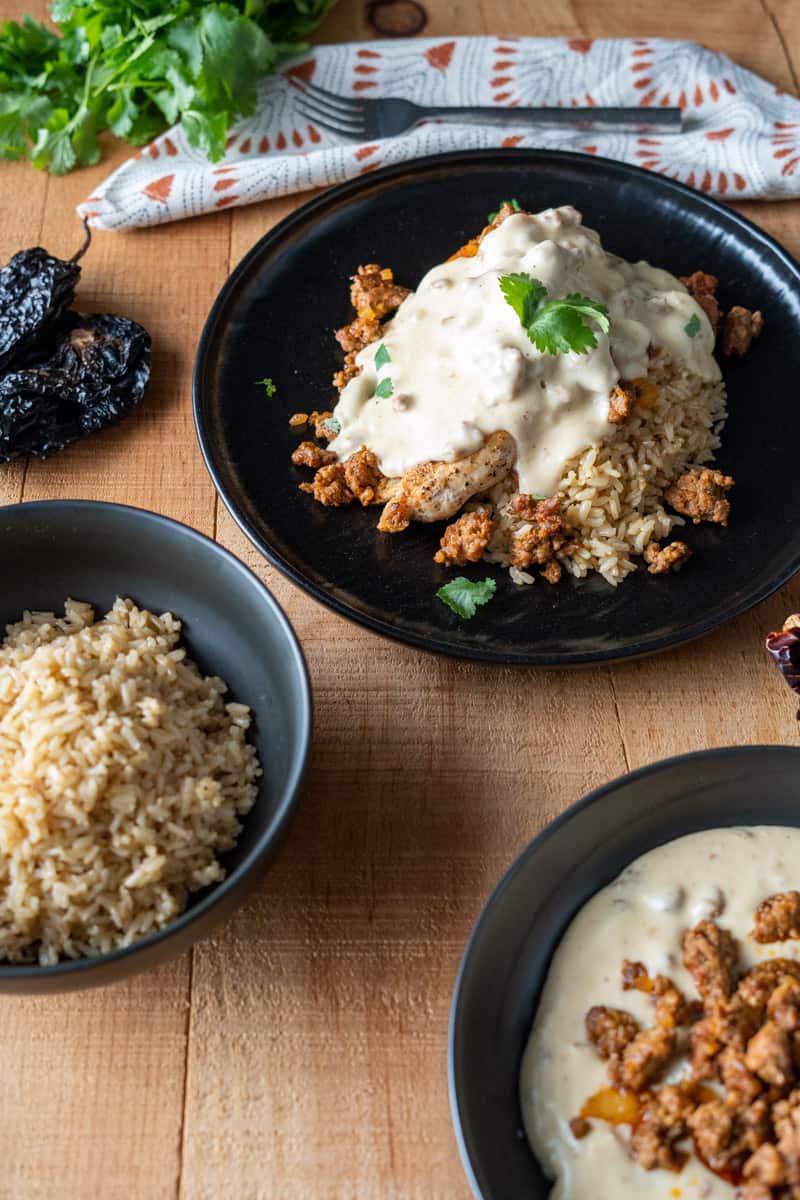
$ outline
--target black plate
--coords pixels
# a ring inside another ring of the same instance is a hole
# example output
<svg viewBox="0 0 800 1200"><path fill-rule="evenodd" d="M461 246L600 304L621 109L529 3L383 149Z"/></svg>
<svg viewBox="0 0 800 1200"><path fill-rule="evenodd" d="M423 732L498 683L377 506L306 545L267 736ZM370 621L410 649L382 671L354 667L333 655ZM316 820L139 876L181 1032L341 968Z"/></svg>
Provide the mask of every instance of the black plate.
<svg viewBox="0 0 800 1200"><path fill-rule="evenodd" d="M550 1189L524 1137L518 1094L519 1068L550 959L571 918L594 893L612 881L632 860L666 841L704 829L735 825L800 825L800 747L756 746L719 749L665 760L621 778L591 793L546 828L509 870L485 906L467 946L456 985L450 1024L449 1071L451 1108L463 1164L477 1200L546 1200Z"/></svg>
<svg viewBox="0 0 800 1200"><path fill-rule="evenodd" d="M800 268L773 240L737 214L694 190L631 166L568 153L504 150L443 155L377 171L324 193L279 224L252 249L229 278L210 313L198 350L193 384L198 436L213 480L236 521L266 557L315 598L377 632L426 649L483 660L540 665L573 665L647 654L701 635L763 600L800 568L800 482L795 449L797 379L800 375ZM732 528L699 526L688 533L696 557L680 575L656 578L639 571L616 590L599 578L518 588L502 570L481 564L464 572L474 577L496 576L497 596L470 622L459 620L434 595L451 574L432 562L440 529L419 525L396 537L376 533L377 509L325 509L296 489L309 473L293 467L288 458L299 437L287 427L291 412L328 409L336 396L328 382L341 359L331 331L351 319L347 279L361 262L391 265L399 282L411 285L478 230L503 196L515 196L531 210L573 202L610 250L632 260L645 258L680 275L701 267L719 276L721 302L763 309L767 327L748 357L725 367L731 410L719 462L736 480ZM270 375L279 389L270 400L256 381Z"/></svg>

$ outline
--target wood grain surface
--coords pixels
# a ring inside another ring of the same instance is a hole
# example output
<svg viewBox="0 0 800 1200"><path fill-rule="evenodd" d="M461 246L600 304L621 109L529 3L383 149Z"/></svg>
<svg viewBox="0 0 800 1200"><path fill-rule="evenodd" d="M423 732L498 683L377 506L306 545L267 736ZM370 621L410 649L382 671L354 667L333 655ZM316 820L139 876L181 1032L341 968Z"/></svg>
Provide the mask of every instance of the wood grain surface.
<svg viewBox="0 0 800 1200"><path fill-rule="evenodd" d="M262 562L216 499L193 436L190 400L191 361L204 318L227 273L256 239L305 197L292 197L146 231L96 235L78 298L83 308L126 313L154 332L153 384L138 416L49 462L0 468L0 504L47 497L96 497L153 508L215 536L256 570L288 611L308 656L316 700L316 746L308 785L286 849L253 898L216 936L173 965L95 993L0 1001L0 1200L465 1200L468 1194L450 1125L446 1083L446 1032L452 984L465 940L483 901L503 870L543 825L592 786L664 755L730 743L797 742L793 705L761 649L761 636L800 603L798 584L698 645L630 665L562 673L488 667L434 658L380 640L320 608ZM799 89L800 14L795 0L482 0L427 0L431 34L499 32L580 36L655 35L693 39L724 51L786 89ZM57 180L18 163L0 168L0 257L37 242L68 256L81 240L74 208L127 152L115 145L102 165ZM737 206L800 255L800 202ZM369 37L360 0L342 0L318 35L327 41ZM44 15L44 0L4 0L2 16Z"/></svg>

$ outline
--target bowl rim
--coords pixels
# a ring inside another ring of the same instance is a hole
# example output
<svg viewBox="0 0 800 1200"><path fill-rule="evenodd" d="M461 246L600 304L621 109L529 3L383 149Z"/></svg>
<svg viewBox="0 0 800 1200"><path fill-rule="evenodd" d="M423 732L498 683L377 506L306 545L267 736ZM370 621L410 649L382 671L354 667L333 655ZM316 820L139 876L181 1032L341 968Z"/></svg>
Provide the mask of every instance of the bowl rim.
<svg viewBox="0 0 800 1200"><path fill-rule="evenodd" d="M630 162L576 151L535 147L493 148L460 149L389 163L365 175L358 175L323 189L277 221L254 242L224 280L208 312L197 344L192 373L192 402L194 429L206 470L228 513L255 549L297 587L337 615L388 640L425 652L488 665L570 669L632 661L681 647L723 627L772 596L800 572L800 543L786 566L744 600L740 598L720 619L705 614L683 625L679 635L663 634L650 642L638 641L620 653L599 648L584 652L565 661L561 654L486 650L479 641L451 642L437 636L398 626L380 616L365 612L329 587L310 579L263 535L233 495L227 464L210 433L208 414L210 389L205 381L214 343L228 323L230 305L235 302L238 289L265 254L319 215L325 216L385 181L450 168L526 164L533 172L538 164L552 160L577 168L600 169L620 179L646 180L649 187L699 202L719 220L720 216L800 278L800 263L779 240L751 219L711 195Z"/></svg>
<svg viewBox="0 0 800 1200"><path fill-rule="evenodd" d="M451 1121L462 1166L475 1200L485 1200L473 1166L462 1119L456 1063L456 1055L460 1038L460 1006L471 959L497 904L530 859L540 852L556 831L585 809L602 801L604 797L633 781L657 774L692 760L705 762L719 758L744 758L767 751L781 753L800 762L800 747L776 743L756 743L744 745L731 745L687 752L659 759L621 775L592 789L570 805L552 821L548 822L508 866L482 906L469 934L456 974L449 1014L447 1041L447 1071L448 1093Z"/></svg>
<svg viewBox="0 0 800 1200"><path fill-rule="evenodd" d="M7 517L34 510L46 515L56 510L73 512L76 516L90 511L117 512L148 525L166 529L195 543L204 553L219 557L235 570L247 586L255 590L272 613L291 655L292 667L297 679L301 723L297 749L294 754L288 779L276 810L246 857L199 901L158 931L125 946L95 956L63 960L51 965L0 963L0 981L32 981L46 977L80 976L125 959L134 960L137 956L169 939L201 919L248 876L262 865L285 830L293 814L309 761L313 726L313 696L306 659L294 628L278 602L267 587L249 567L222 545L184 523L151 510L114 502L79 499L55 499L21 502L0 507L0 531Z"/></svg>

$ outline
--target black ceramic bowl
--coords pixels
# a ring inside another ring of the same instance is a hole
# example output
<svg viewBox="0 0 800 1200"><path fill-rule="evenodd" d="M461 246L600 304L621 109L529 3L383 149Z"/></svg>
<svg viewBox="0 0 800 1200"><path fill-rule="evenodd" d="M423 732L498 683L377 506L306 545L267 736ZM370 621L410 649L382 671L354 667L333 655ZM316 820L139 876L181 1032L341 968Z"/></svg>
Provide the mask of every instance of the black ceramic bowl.
<svg viewBox="0 0 800 1200"><path fill-rule="evenodd" d="M456 985L450 1023L449 1072L451 1108L462 1160L475 1196L481 1200L546 1200L550 1188L525 1140L518 1097L518 1076L520 1063L551 956L572 917L595 892L612 881L630 861L662 843L702 829L743 824L800 824L800 747L756 746L713 750L669 759L629 774L591 793L546 828L508 871L483 910L466 949Z"/></svg>
<svg viewBox="0 0 800 1200"><path fill-rule="evenodd" d="M255 805L246 816L237 846L221 858L228 872L224 881L194 896L185 912L162 931L110 954L45 967L0 964L0 992L51 992L108 983L178 955L227 915L253 886L288 824L302 781L311 738L312 702L305 662L293 630L275 600L255 576L227 551L190 528L144 510L112 504L70 500L14 505L0 509L0 628L19 618L24 608L61 611L66 597L91 602L102 615L120 594L158 613L170 610L184 623L182 643L203 672L221 675L230 686L231 698L248 704L254 712L253 734L264 772Z"/></svg>

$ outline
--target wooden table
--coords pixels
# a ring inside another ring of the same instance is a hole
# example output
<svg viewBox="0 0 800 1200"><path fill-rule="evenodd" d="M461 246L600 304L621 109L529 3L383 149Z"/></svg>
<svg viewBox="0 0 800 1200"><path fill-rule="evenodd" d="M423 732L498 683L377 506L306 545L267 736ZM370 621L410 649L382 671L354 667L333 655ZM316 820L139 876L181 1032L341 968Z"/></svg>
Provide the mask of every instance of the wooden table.
<svg viewBox="0 0 800 1200"><path fill-rule="evenodd" d="M96 235L79 294L82 305L136 317L155 334L153 384L138 416L48 462L17 463L0 469L0 504L61 496L124 501L168 514L216 538L254 568L282 603L306 648L316 699L315 754L303 802L284 852L249 903L214 937L177 962L113 988L44 999L2 999L0 1014L0 1200L465 1200L468 1194L451 1130L446 1085L446 1032L452 984L466 937L483 901L503 870L542 826L591 787L664 755L731 743L797 742L794 706L761 648L762 635L800 603L798 583L698 645L624 666L569 672L490 668L428 656L376 638L319 607L262 562L220 504L201 461L192 426L189 376L204 315L229 271L259 236L305 197L292 197L146 231ZM800 12L794 0L570 0L427 0L431 35L491 32L580 36L660 35L698 40L726 52L787 90L800 91ZM0 169L0 256L37 242L66 257L80 240L73 208L127 152L118 146L99 167L54 179L20 163ZM800 255L800 201L737 206ZM360 1L343 0L320 32L320 41L368 37ZM44 0L6 0L2 15L44 14Z"/></svg>

